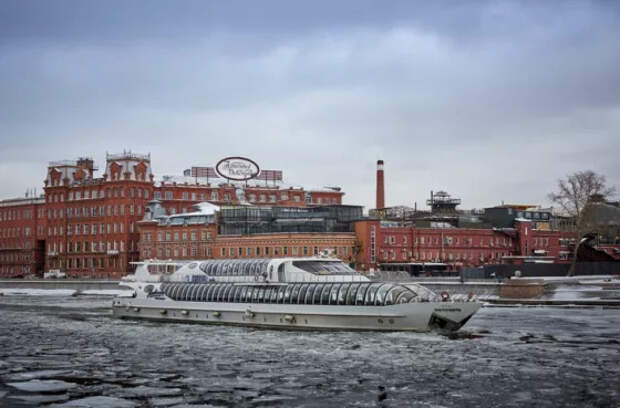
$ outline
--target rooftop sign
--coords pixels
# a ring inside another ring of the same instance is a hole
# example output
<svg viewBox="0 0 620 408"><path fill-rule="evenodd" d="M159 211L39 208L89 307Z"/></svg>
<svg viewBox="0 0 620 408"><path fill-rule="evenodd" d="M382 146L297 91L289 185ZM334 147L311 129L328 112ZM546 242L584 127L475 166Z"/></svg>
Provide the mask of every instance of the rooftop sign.
<svg viewBox="0 0 620 408"><path fill-rule="evenodd" d="M216 172L222 177L230 180L243 181L253 179L260 173L260 169L257 163L250 159L242 157L226 157L218 162L215 168Z"/></svg>

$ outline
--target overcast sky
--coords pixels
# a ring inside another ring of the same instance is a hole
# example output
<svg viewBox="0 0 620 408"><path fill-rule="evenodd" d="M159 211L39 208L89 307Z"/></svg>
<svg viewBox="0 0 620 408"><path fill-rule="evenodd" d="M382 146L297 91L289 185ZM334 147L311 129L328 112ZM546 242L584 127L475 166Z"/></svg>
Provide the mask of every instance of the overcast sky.
<svg viewBox="0 0 620 408"><path fill-rule="evenodd" d="M239 155L253 158L264 169L282 169L288 182L309 186L341 185L346 193L345 203L374 207L376 159L386 161L386 205L422 205L431 190L446 190L463 201L462 208L478 208L506 202L544 205L558 178L575 171L590 169L606 175L609 184L620 188L620 2L494 2L332 1L46 1L2 0L0 12L0 198L21 196L29 186L41 190L48 161L92 156L102 168L106 152L150 152L155 175L176 174L193 165L214 165L222 156Z"/></svg>

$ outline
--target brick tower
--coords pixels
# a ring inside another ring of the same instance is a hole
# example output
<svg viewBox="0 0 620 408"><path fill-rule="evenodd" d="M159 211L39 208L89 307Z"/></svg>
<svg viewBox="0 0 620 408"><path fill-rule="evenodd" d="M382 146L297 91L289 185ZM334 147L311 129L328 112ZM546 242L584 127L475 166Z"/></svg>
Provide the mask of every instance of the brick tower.
<svg viewBox="0 0 620 408"><path fill-rule="evenodd" d="M383 160L378 160L377 163L376 186L376 209L380 209L385 208L385 204L384 181L384 164Z"/></svg>

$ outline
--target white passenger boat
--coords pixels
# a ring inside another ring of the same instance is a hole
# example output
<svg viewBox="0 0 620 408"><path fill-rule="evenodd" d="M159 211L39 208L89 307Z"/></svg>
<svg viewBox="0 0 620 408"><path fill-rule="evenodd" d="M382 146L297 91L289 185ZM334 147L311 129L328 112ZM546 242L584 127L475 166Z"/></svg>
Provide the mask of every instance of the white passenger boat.
<svg viewBox="0 0 620 408"><path fill-rule="evenodd" d="M463 326L481 306L474 297L465 295L449 296L445 293L440 296L417 284L402 284L372 281L337 259L315 257L306 258L208 260L181 262L146 261L138 263L135 274L124 278L121 284L134 290L133 297L118 297L113 300L113 312L116 317L124 318L239 325L292 329L364 330L397 331L454 331Z"/></svg>

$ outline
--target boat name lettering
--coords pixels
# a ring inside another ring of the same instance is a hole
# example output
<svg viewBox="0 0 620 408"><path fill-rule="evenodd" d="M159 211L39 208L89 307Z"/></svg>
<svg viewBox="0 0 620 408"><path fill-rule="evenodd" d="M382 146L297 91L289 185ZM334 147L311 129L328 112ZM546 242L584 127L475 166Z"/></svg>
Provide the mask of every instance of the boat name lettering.
<svg viewBox="0 0 620 408"><path fill-rule="evenodd" d="M455 308L445 308L441 309L434 309L435 312L461 312L461 309Z"/></svg>

